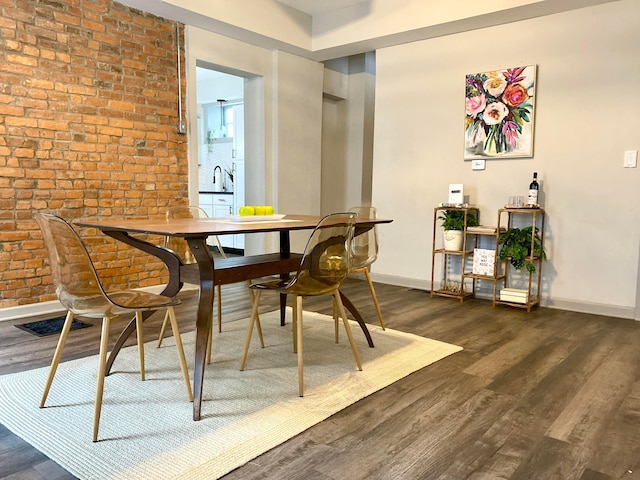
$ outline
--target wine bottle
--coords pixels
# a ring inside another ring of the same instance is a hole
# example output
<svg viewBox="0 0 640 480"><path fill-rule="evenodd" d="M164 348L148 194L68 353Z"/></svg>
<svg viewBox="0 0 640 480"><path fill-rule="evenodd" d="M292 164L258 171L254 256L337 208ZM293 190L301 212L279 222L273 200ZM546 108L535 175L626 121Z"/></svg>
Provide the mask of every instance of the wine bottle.
<svg viewBox="0 0 640 480"><path fill-rule="evenodd" d="M527 204L530 206L534 206L538 205L538 201L539 185L537 179L537 172L533 172L533 179L529 186Z"/></svg>

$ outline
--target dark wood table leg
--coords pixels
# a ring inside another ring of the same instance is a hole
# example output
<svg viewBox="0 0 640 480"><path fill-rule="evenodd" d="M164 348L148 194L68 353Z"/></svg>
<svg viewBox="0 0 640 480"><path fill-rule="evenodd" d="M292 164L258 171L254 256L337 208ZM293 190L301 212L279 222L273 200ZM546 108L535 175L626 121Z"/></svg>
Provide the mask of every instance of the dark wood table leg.
<svg viewBox="0 0 640 480"><path fill-rule="evenodd" d="M288 230L286 231L280 231L280 253L290 254L290 235ZM281 326L285 325L286 306L287 298L287 294L280 294L280 322ZM284 279L289 278L289 273L285 274L281 274L280 278Z"/></svg>
<svg viewBox="0 0 640 480"><path fill-rule="evenodd" d="M102 232L115 239L132 246L156 257L163 261L168 268L169 276L169 280L161 294L165 296L172 297L178 293L182 286L180 279L180 268L182 261L175 253L168 249L131 236L127 232L117 231L105 231ZM135 317L134 315L121 333L116 342L107 359L106 368L106 375L109 375L113 364L119 352L126 341L135 329ZM155 312L150 311L143 312L143 320L145 320Z"/></svg>
<svg viewBox="0 0 640 480"><path fill-rule="evenodd" d="M200 278L200 291L196 325L195 359L193 379L193 420L198 421L201 417L201 411L203 388L203 382L206 363L206 355L208 340L208 336L211 326L214 295L214 261L206 242L206 237L201 238L188 238L187 242L197 262Z"/></svg>
<svg viewBox="0 0 640 480"><path fill-rule="evenodd" d="M370 347L373 348L374 344L365 322L355 306L353 304L343 292L339 290L341 299L345 307L354 317L360 326L365 336Z"/></svg>
<svg viewBox="0 0 640 480"><path fill-rule="evenodd" d="M354 317L360 326L365 336L370 347L373 348L374 346L370 333L361 315L357 309L344 293L341 291L339 291L343 303L345 307ZM372 228L374 228L374 224L358 224L355 226L354 237L365 233Z"/></svg>
<svg viewBox="0 0 640 480"><path fill-rule="evenodd" d="M280 321L281 327L285 325L286 308L287 300L287 294L282 293L279 295L280 299ZM281 278L286 278L289 276L286 274L281 274Z"/></svg>

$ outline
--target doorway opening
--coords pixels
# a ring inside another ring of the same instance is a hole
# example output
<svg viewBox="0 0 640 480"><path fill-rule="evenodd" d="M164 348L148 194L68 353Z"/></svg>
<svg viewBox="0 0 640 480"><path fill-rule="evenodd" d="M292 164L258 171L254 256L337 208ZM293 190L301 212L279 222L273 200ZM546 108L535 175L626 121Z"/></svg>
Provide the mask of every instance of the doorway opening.
<svg viewBox="0 0 640 480"><path fill-rule="evenodd" d="M198 156L198 205L205 210L210 217L224 217L236 214L240 206L245 205L244 87L244 78L201 66L196 66L197 128ZM220 240L225 251L242 254L244 250L244 235L221 236Z"/></svg>

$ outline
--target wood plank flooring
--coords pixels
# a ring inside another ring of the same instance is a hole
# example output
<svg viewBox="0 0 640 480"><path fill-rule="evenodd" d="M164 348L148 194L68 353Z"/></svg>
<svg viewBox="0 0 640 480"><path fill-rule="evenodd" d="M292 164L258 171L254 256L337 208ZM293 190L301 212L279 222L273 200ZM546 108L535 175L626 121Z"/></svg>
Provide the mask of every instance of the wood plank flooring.
<svg viewBox="0 0 640 480"><path fill-rule="evenodd" d="M505 307L493 307L487 300L471 299L462 303L446 298L431 298L427 292L377 283L376 287L387 327L460 345L465 350L415 373L366 398L225 476L225 480L268 479L473 479L519 479L640 480L640 322L543 308L531 312ZM58 336L38 338L12 326L25 321L0 322L0 375L48 365ZM75 478L0 425L0 479L66 479ZM233 321L249 315L249 303L244 284L223 287L223 321ZM64 359L97 354L99 328L95 327L72 331ZM378 322L365 282L357 278L348 280L344 289L368 322ZM178 314L183 332L192 328L196 294L185 292ZM304 308L330 314L331 306L328 298L308 298ZM162 317L158 315L147 321L146 336L150 339L157 334ZM276 295L263 295L263 310L277 308Z"/></svg>

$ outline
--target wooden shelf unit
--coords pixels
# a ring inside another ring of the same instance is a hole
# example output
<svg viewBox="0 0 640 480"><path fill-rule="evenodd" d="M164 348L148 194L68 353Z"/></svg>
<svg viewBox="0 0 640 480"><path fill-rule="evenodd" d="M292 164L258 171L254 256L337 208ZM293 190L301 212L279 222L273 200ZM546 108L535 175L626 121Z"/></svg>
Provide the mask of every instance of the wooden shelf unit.
<svg viewBox="0 0 640 480"><path fill-rule="evenodd" d="M527 284L527 301L522 303L513 301L500 300L499 291L494 288L493 305L506 305L526 309L529 313L532 308L540 303L540 292L542 273L542 264L543 258L539 255L532 255L527 259L535 265L536 269L534 273L529 272L524 269L522 275L528 275ZM531 225L533 229L531 241L531 252L533 253L534 236L536 227L539 229L539 234L541 241L541 246L543 249L544 241L545 215L544 208L502 208L498 210L498 228L499 230L505 213L507 217L506 229L512 228L516 216L531 215ZM509 269L514 267L510 266L509 259L505 259L506 262L503 288L509 287ZM496 254L497 256L499 251L497 248Z"/></svg>
<svg viewBox="0 0 640 480"><path fill-rule="evenodd" d="M465 226L470 212L475 213L476 218L479 218L479 209L476 207L456 207L444 206L434 208L433 221L432 265L431 272L431 298L435 295L459 299L461 302L466 298L475 296L475 282L472 278L471 289L467 290L465 284L464 266L467 260L473 253L473 246L471 249L467 244L467 236L463 230L463 244L462 249L458 251L448 250L436 247L437 241L437 233L440 233L440 238L442 238L442 228L439 228L437 222L439 213L447 210L460 210L465 212ZM452 263L452 258L460 258L460 273L459 291L449 289L449 276L446 268ZM443 269L440 282L441 288L435 288L435 265L437 256L442 256L443 260Z"/></svg>
<svg viewBox="0 0 640 480"><path fill-rule="evenodd" d="M479 239L486 237L491 237L488 243L494 251L494 259L493 274L489 275L473 273L473 271L468 271L464 272L464 277L476 280L491 282L493 290L493 298L495 298L497 289L499 282L503 282L503 286L505 285L506 277L506 261L499 258L499 242L500 234L505 232L505 229L498 226L492 232L468 231L465 232L466 235L474 235L476 238L475 243L476 247L482 243Z"/></svg>

